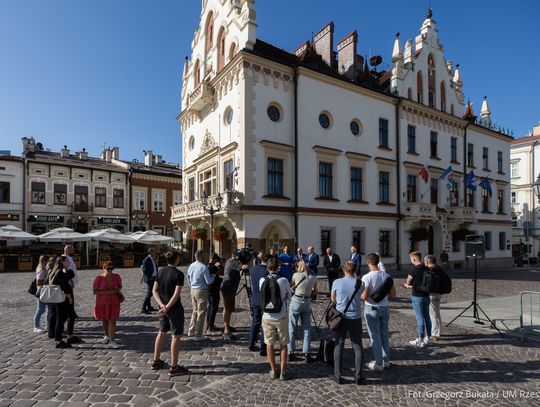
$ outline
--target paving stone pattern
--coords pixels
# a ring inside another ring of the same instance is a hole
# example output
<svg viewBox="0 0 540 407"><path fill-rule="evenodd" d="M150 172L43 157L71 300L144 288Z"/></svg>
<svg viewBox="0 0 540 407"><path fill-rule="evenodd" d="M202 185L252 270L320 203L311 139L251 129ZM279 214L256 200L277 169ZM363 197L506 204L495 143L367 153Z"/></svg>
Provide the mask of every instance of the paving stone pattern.
<svg viewBox="0 0 540 407"><path fill-rule="evenodd" d="M122 304L121 319L118 325L118 338L123 347L117 350L108 349L97 341L102 337L100 323L92 318L94 298L90 289L97 270L81 270L81 282L76 291L78 319L75 332L86 341L74 349L57 350L47 336L32 334L33 300L26 292L33 273L0 273L0 406L208 406L377 406L389 404L408 406L439 405L480 406L540 405L540 352L538 344L501 337L490 329L473 330L455 326L444 329L442 341L422 349L408 346L408 341L415 337L416 325L413 316L401 314L399 310L410 306L408 289L398 288L398 298L392 303L391 324L392 366L383 372L365 372L369 385L359 386L352 384L352 353L347 342L346 384L340 386L329 380L333 370L319 361L308 365L296 361L289 366L294 379L286 382L271 379L268 374L269 368L265 359L247 349L247 330L250 318L245 295L241 294L232 323L239 328L239 340L227 342L217 335L205 342L197 343L189 338L183 339L180 363L191 369L191 376L169 378L165 369L155 372L149 369L158 322L155 315L144 315L139 312L146 287L140 284L140 272L136 269L118 270L123 279L126 302ZM540 290L539 271L513 269L506 272L483 272L479 290L480 296L505 296L517 294L522 290ZM472 297L471 273L457 273L454 277L454 291L444 302L464 301ZM313 305L315 319L319 321L328 301L322 296ZM186 331L189 321L190 311L189 290L186 286L181 297L186 309ZM366 331L364 335L365 360L372 360ZM319 338L313 329L313 354L317 351ZM398 274L395 281L402 284L405 274ZM322 335L330 335L325 328Z"/></svg>

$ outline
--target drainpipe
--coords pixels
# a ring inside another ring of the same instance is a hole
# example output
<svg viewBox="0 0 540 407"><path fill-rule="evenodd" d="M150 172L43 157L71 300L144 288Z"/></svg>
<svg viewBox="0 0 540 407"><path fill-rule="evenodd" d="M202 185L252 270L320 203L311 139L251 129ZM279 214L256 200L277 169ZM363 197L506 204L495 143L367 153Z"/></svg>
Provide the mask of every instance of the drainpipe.
<svg viewBox="0 0 540 407"><path fill-rule="evenodd" d="M27 229L27 215L26 217L27 211L26 205L27 203L27 192L29 188L28 188L26 184L27 180L28 162L27 161L26 155L22 158L23 170L23 191L22 214L22 222L23 230L29 233L30 233Z"/></svg>
<svg viewBox="0 0 540 407"><path fill-rule="evenodd" d="M294 219L294 239L295 251L299 244L299 238L298 231L299 233L298 217L298 68L295 67L293 80L294 84L294 152L294 209L293 213Z"/></svg>
<svg viewBox="0 0 540 407"><path fill-rule="evenodd" d="M468 147L467 140L467 129L471 122L467 122L464 127L464 138L463 159L463 177L465 177L467 173L467 151ZM466 205L466 189L467 189L464 182L463 183L463 207L467 206Z"/></svg>
<svg viewBox="0 0 540 407"><path fill-rule="evenodd" d="M396 124L396 152L397 172L396 176L397 180L396 184L397 192L397 215L398 217L396 221L396 267L399 272L400 269L400 263L401 259L400 252L401 248L400 244L401 222L402 218L401 211L401 172L400 149L400 108L403 100L400 96L396 106L395 114Z"/></svg>
<svg viewBox="0 0 540 407"><path fill-rule="evenodd" d="M539 143L536 140L531 147L531 153L532 157L531 159L532 163L531 170L531 177L530 179L532 194L531 193L532 201L531 209L532 215L532 222L531 229L527 235L527 253L528 265L530 265L530 256L528 244L529 240L529 235L534 232L536 227L535 223L536 217L535 210L536 202L537 196L536 198L533 185L536 180L535 175L535 146ZM534 236L533 238L533 250L534 248Z"/></svg>

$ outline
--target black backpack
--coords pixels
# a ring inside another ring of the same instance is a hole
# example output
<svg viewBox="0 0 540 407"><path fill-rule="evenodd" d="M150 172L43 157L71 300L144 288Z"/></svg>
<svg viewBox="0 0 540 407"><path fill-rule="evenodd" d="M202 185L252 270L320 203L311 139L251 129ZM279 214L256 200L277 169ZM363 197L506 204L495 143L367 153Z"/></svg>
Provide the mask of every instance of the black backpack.
<svg viewBox="0 0 540 407"><path fill-rule="evenodd" d="M279 277L275 277L271 275L266 276L261 287L261 301L263 312L268 313L279 313L282 309L283 303L281 295L280 288L278 282Z"/></svg>
<svg viewBox="0 0 540 407"><path fill-rule="evenodd" d="M447 273L447 272L442 269L439 269L440 277L440 282L438 294L447 294L451 293L452 289L452 282L450 277Z"/></svg>
<svg viewBox="0 0 540 407"><path fill-rule="evenodd" d="M438 293L440 285L440 274L435 269L431 269L425 268L423 274L422 280L420 285L419 290L425 293Z"/></svg>

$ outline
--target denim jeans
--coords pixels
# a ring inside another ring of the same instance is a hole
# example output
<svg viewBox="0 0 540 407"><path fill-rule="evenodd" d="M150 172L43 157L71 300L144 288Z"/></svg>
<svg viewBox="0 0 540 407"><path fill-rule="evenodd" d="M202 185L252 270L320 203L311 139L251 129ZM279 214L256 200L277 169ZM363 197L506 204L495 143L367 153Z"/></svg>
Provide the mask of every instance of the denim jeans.
<svg viewBox="0 0 540 407"><path fill-rule="evenodd" d="M41 328L41 324L40 323L41 317L45 312L46 311L45 321L45 325L47 328L49 317L50 309L50 305L47 304L42 302L39 298L36 298L36 310L34 316L34 328Z"/></svg>
<svg viewBox="0 0 540 407"><path fill-rule="evenodd" d="M294 352L296 348L295 338L296 340L296 330L299 317L301 322L301 328L303 332L303 345L302 349L303 353L309 353L310 349L310 327L311 309L310 298L304 299L293 295L290 305L289 316L289 332L290 342L288 346L289 352Z"/></svg>
<svg viewBox="0 0 540 407"><path fill-rule="evenodd" d="M260 346L261 350L265 349L264 337L264 333L261 327L262 325L262 317L263 313L260 305L252 305L252 322L250 330L248 344L249 342L249 347L254 347L258 339L260 342Z"/></svg>
<svg viewBox="0 0 540 407"><path fill-rule="evenodd" d="M412 296L412 303L417 323L418 335L419 338L429 337L433 335L431 331L432 327L429 311L430 301L430 296L420 297Z"/></svg>
<svg viewBox="0 0 540 407"><path fill-rule="evenodd" d="M389 307L375 306L365 303L364 314L369 335L371 340L372 350L374 354L376 364L381 365L385 362L389 362L389 353L390 349L388 328L389 324Z"/></svg>
<svg viewBox="0 0 540 407"><path fill-rule="evenodd" d="M335 332L334 364L334 373L336 377L341 377L342 373L342 357L345 341L348 333L351 340L354 353L355 371L355 379L360 379L362 375L363 364L362 359L362 322L361 317L357 319L345 319L339 331Z"/></svg>

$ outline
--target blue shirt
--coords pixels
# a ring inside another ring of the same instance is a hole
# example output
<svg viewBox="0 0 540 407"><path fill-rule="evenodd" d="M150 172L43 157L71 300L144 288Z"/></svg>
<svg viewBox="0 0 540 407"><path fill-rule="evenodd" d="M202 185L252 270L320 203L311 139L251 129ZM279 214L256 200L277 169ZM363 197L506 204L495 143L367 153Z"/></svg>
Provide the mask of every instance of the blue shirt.
<svg viewBox="0 0 540 407"><path fill-rule="evenodd" d="M192 289L207 290L209 285L214 282L214 276L209 273L208 267L204 264L198 261L196 261L190 265L187 274L188 283L189 283Z"/></svg>
<svg viewBox="0 0 540 407"><path fill-rule="evenodd" d="M355 289L355 285L357 280L355 277L343 277L334 281L332 287L332 294L335 294L336 298L336 307L338 311L343 312ZM365 287L364 283L362 282L360 287L355 296L345 315L345 319L356 319L361 318L361 303L360 294L364 291Z"/></svg>
<svg viewBox="0 0 540 407"><path fill-rule="evenodd" d="M260 280L268 275L267 269L265 264L260 264L250 269L250 273L252 292L252 306L261 306L261 293L259 284Z"/></svg>

